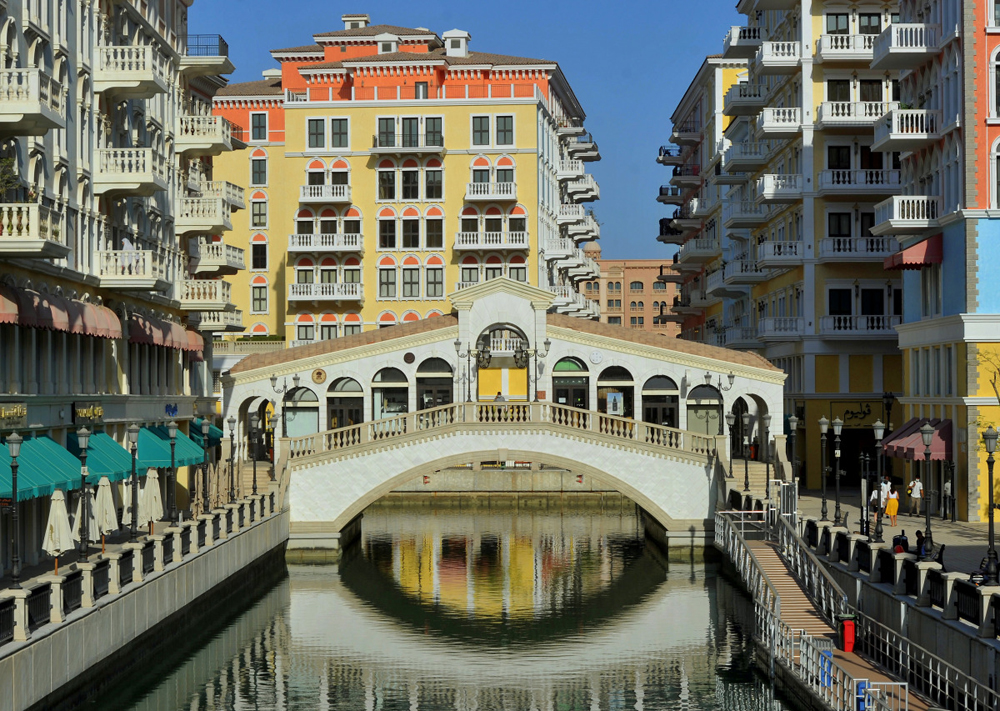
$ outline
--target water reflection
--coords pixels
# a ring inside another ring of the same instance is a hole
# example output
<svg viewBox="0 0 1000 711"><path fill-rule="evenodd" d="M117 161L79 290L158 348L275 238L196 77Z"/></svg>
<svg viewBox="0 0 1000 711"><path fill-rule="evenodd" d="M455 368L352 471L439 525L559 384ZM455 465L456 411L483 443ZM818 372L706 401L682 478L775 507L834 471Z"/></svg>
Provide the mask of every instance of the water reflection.
<svg viewBox="0 0 1000 711"><path fill-rule="evenodd" d="M668 564L644 546L635 510L574 510L510 511L382 508L366 512L362 545L338 570L334 567L290 567L288 578L159 682L116 708L160 709L453 709L457 711L588 709L693 709L760 710L781 708L749 671L751 610L746 600L709 566Z"/></svg>

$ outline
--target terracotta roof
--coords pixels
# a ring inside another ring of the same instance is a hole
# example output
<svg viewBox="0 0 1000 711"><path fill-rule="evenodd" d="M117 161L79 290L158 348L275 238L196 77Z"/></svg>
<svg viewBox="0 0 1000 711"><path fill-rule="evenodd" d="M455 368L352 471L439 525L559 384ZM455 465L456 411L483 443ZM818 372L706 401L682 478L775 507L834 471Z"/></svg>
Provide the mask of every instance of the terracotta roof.
<svg viewBox="0 0 1000 711"><path fill-rule="evenodd" d="M287 53L294 52L309 52L314 51L323 53L324 49L321 45L315 44L301 46L269 50L272 52L283 52Z"/></svg>
<svg viewBox="0 0 1000 711"><path fill-rule="evenodd" d="M278 95L282 95L281 79L277 77L267 79L231 84L218 90L215 96L241 96Z"/></svg>
<svg viewBox="0 0 1000 711"><path fill-rule="evenodd" d="M421 29L411 28L382 24L378 24L360 28L348 29L314 34L314 37L335 38L364 37L371 37L385 33L401 36L420 36L435 35L432 31Z"/></svg>
<svg viewBox="0 0 1000 711"><path fill-rule="evenodd" d="M549 60L520 57L490 53L476 52L470 52L468 57L447 57L445 49L436 49L429 52L398 52L358 56L332 63L327 63L316 65L306 65L310 67L327 68L335 65L378 62L425 62L429 60L440 61L456 66L489 64L502 66L550 64L557 64Z"/></svg>
<svg viewBox="0 0 1000 711"><path fill-rule="evenodd" d="M458 65L471 64L521 65L550 64L557 64L551 60L530 58L499 54L482 52L469 52L468 57L448 57L449 63ZM445 50L438 50L443 54Z"/></svg>
<svg viewBox="0 0 1000 711"><path fill-rule="evenodd" d="M302 65L299 70L322 69L339 69L343 68L343 61L334 61L332 62L326 62L311 64L313 63Z"/></svg>
<svg viewBox="0 0 1000 711"><path fill-rule="evenodd" d="M341 351L451 327L459 323L456 315L444 315L438 317L428 318L417 321L398 324L391 327L372 330L339 338L277 351L250 355L239 362L229 372L233 374L279 365L297 360Z"/></svg>
<svg viewBox="0 0 1000 711"><path fill-rule="evenodd" d="M548 325L582 332L654 347L675 352L729 362L736 364L778 372L783 372L761 356L751 352L734 350L670 337L650 332L563 315L550 313L546 316Z"/></svg>
<svg viewBox="0 0 1000 711"><path fill-rule="evenodd" d="M358 56L342 60L342 63L350 64L376 62L397 62L412 61L416 63L423 62L430 60L437 62L448 59L442 55L435 52L406 52L402 51L398 52Z"/></svg>

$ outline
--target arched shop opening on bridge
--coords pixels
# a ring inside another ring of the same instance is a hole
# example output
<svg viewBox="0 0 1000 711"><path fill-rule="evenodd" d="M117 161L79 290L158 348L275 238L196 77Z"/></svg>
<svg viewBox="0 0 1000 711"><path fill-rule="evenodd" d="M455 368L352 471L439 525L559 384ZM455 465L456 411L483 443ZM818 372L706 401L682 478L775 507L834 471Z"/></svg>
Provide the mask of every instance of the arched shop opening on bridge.
<svg viewBox="0 0 1000 711"><path fill-rule="evenodd" d="M626 368L619 366L611 366L603 370L597 379L597 397L598 411L612 415L627 418L633 418L634 392L634 384L632 375Z"/></svg>
<svg viewBox="0 0 1000 711"><path fill-rule="evenodd" d="M558 404L565 405L581 409L589 409L589 373L585 364L577 358L567 357L559 360L554 366L552 379L554 395L553 401Z"/></svg>
<svg viewBox="0 0 1000 711"><path fill-rule="evenodd" d="M334 429L355 425L364 421L364 393L361 385L355 379L348 377L341 377L334 380L329 387L327 393L328 429Z"/></svg>
<svg viewBox="0 0 1000 711"><path fill-rule="evenodd" d="M723 434L724 420L722 416L723 400L721 393L712 385L698 385L689 392L687 400L687 412L688 430L708 435Z"/></svg>
<svg viewBox="0 0 1000 711"><path fill-rule="evenodd" d="M666 376L653 376L644 383L642 390L643 421L670 427L678 427L678 414L679 390L676 383L670 378Z"/></svg>

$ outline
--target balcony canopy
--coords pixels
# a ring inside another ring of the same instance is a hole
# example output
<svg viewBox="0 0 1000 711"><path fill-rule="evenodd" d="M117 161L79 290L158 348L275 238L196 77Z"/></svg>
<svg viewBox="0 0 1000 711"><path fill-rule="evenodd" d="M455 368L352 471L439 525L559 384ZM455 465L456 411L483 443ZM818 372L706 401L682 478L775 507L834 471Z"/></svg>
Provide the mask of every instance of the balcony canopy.
<svg viewBox="0 0 1000 711"><path fill-rule="evenodd" d="M934 264L940 264L943 259L943 235L939 233L927 239L903 249L884 259L883 265L885 270L918 270Z"/></svg>
<svg viewBox="0 0 1000 711"><path fill-rule="evenodd" d="M904 425L889 435L883 442L884 451L888 456L916 461L925 459L925 448L920 430L927 422L935 429L931 445L931 459L937 461L952 461L952 420L944 419L913 418Z"/></svg>

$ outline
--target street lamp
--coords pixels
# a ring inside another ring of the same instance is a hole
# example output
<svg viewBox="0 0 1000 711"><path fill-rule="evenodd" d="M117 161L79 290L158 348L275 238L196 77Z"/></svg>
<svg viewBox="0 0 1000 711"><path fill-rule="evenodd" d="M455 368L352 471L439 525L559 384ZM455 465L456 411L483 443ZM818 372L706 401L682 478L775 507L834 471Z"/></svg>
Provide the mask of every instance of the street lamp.
<svg viewBox="0 0 1000 711"><path fill-rule="evenodd" d="M828 521L827 486L827 470L828 470L826 453L827 437L829 422L826 417L821 417L819 423L821 438L821 472L822 492L821 521Z"/></svg>
<svg viewBox="0 0 1000 711"><path fill-rule="evenodd" d="M744 412L741 417L743 426L743 452L745 475L745 485L744 492L749 493L750 489L749 480L748 455L749 447L749 439L748 437L750 417L748 412Z"/></svg>
<svg viewBox="0 0 1000 711"><path fill-rule="evenodd" d="M80 449L81 465L80 513L81 519L80 525L79 560L85 563L88 553L88 537L89 531L87 486L87 468L86 464L89 439L91 432L85 427L81 427L77 432L78 445Z"/></svg>
<svg viewBox="0 0 1000 711"><path fill-rule="evenodd" d="M136 467L137 453L137 446L140 429L136 423L132 423L127 430L128 441L130 442L132 474L131 517L129 540L134 540L137 533L138 505L138 483Z"/></svg>
<svg viewBox="0 0 1000 711"><path fill-rule="evenodd" d="M270 381L273 390L276 394L283 395L289 391L287 384L287 380L283 378L283 384L280 390L277 386L277 376L272 374L270 377ZM287 437L287 429L285 413L285 399L282 397L282 409L281 413L282 423L282 437ZM293 377L293 386L292 390L298 389L300 381L300 376L296 373Z"/></svg>
<svg viewBox="0 0 1000 711"><path fill-rule="evenodd" d="M203 416L201 424L203 447L203 513L207 514L210 509L209 484L208 457L208 443L210 424L207 416Z"/></svg>
<svg viewBox="0 0 1000 711"><path fill-rule="evenodd" d="M930 496L930 470L931 448L935 429L929 422L925 422L925 424L920 428L920 432L925 449L925 479L923 487L925 502L925 525L924 540L925 552L929 552L933 546L931 527Z"/></svg>
<svg viewBox="0 0 1000 711"><path fill-rule="evenodd" d="M883 460L882 454L883 452L883 446L882 442L885 432L885 424L880 420L876 420L873 426L874 434L876 441L876 453L878 477L876 484L879 492L877 501L876 514L876 523L872 542L879 543L883 543L882 512L883 505L882 496Z"/></svg>
<svg viewBox="0 0 1000 711"><path fill-rule="evenodd" d="M230 432L231 447L230 458L229 485L229 504L235 501L234 481L235 455L235 430L237 422L235 416L230 416L227 421L229 426Z"/></svg>
<svg viewBox="0 0 1000 711"><path fill-rule="evenodd" d="M991 424L982 435L985 447L988 454L987 462L988 470L989 502L989 546L985 571L986 579L984 585L989 586L1000 585L998 566L998 558L995 546L994 513L997 507L994 501L994 481L993 477L994 457L999 433Z"/></svg>
<svg viewBox="0 0 1000 711"><path fill-rule="evenodd" d="M734 427L736 418L734 413L731 411L726 414L725 419L729 429L729 468L730 476L732 476L733 446Z"/></svg>
<svg viewBox="0 0 1000 711"><path fill-rule="evenodd" d="M470 359L472 352L471 346L467 345L463 354L461 341L456 338L454 345L458 359L466 359L466 367L464 375L466 383L467 397L466 402L471 404L471 366Z"/></svg>
<svg viewBox="0 0 1000 711"><path fill-rule="evenodd" d="M790 438L791 438L792 460L791 464L792 474L793 490L797 497L797 459L796 442L798 419L795 415L791 415L788 419Z"/></svg>
<svg viewBox="0 0 1000 711"><path fill-rule="evenodd" d="M765 490L765 497L770 503L770 448L769 427L771 420L771 414L764 414L761 419L764 429L764 434L763 441L765 449L765 469L766 473Z"/></svg>
<svg viewBox="0 0 1000 711"><path fill-rule="evenodd" d="M539 369L538 360L540 359L544 360L547 356L551 348L551 340L547 338L543 341L544 350L533 349L534 359L535 357L534 370L534 402L538 402L538 385L537 381L539 377Z"/></svg>
<svg viewBox="0 0 1000 711"><path fill-rule="evenodd" d="M841 508L840 501L840 483L841 473L840 466L841 448L840 450L841 441L840 437L843 425L843 421L838 417L833 420L832 424L835 438L834 442L835 468L835 497L836 499L834 525L838 526L842 524Z"/></svg>
<svg viewBox="0 0 1000 711"><path fill-rule="evenodd" d="M271 466L269 476L270 481L275 481L274 464L274 432L276 428L277 421L277 417L272 413L269 418L268 421L272 434L271 461Z"/></svg>
<svg viewBox="0 0 1000 711"><path fill-rule="evenodd" d="M170 441L171 455L170 479L168 481L167 494L170 520L173 524L177 521L176 498L176 461L175 454L178 425L174 420L167 424L167 428Z"/></svg>
<svg viewBox="0 0 1000 711"><path fill-rule="evenodd" d="M251 454L253 470L252 495L256 496L257 492L257 475L256 466L257 454L256 450L257 446L257 431L259 420L259 416L256 412L250 415L250 434Z"/></svg>
<svg viewBox="0 0 1000 711"><path fill-rule="evenodd" d="M13 530L12 547L11 589L21 589L19 581L21 571L19 553L20 530L18 520L18 482L17 478L19 465L17 461L23 438L15 432L7 437L6 442L11 459L12 487L11 509Z"/></svg>
<svg viewBox="0 0 1000 711"><path fill-rule="evenodd" d="M859 510L863 518L860 524L860 532L868 537L870 543L871 537L868 528L869 516L868 501L870 497L864 486L860 486L860 498L861 498ZM860 482L866 482L870 488L871 485L869 464L870 460L868 453L863 452L859 454L859 460Z"/></svg>

